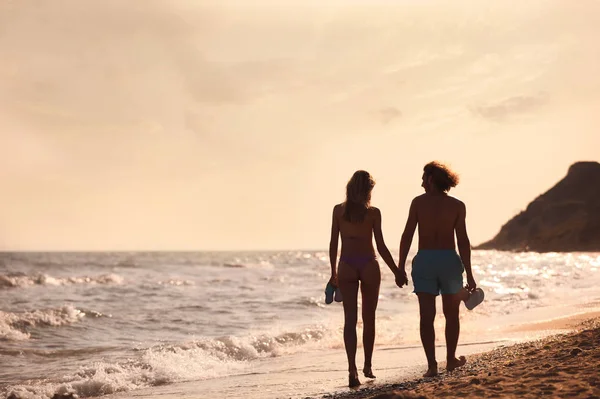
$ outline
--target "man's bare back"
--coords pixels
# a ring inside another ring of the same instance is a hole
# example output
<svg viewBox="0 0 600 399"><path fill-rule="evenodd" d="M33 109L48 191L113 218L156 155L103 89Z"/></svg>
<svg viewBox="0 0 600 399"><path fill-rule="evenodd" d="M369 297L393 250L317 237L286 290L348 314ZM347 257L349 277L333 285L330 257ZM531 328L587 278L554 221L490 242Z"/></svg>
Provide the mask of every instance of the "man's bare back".
<svg viewBox="0 0 600 399"><path fill-rule="evenodd" d="M430 194L426 193L414 198L413 203L417 219L419 238L419 249L455 249L455 230L462 214L464 214L465 205L459 200L446 194Z"/></svg>

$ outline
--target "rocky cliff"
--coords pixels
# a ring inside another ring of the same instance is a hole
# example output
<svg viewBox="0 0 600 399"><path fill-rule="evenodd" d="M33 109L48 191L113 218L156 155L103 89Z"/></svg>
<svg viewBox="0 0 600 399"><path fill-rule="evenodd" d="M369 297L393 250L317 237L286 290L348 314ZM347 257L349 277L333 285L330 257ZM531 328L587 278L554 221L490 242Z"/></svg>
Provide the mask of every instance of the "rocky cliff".
<svg viewBox="0 0 600 399"><path fill-rule="evenodd" d="M596 251L600 251L600 162L577 162L570 167L566 176L547 192L541 195L528 205L525 211L520 213L507 222L493 239L480 245L475 249L488 249L545 252Z"/></svg>

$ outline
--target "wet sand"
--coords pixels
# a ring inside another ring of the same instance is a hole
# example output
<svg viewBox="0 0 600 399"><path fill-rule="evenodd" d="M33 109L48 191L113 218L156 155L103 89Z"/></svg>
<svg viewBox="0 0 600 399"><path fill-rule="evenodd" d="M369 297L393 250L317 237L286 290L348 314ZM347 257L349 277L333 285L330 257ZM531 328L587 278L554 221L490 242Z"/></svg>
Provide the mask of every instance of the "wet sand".
<svg viewBox="0 0 600 399"><path fill-rule="evenodd" d="M451 373L445 372L443 362L440 366L441 374L433 378L420 378L409 381L362 389L352 392L323 396L327 398L348 399L368 398L373 399L426 398L449 397L516 398L560 397L569 398L600 398L600 317L581 322L582 318L598 315L594 312L552 321L532 325L528 328L538 328L558 330L572 328L577 323L574 331L555 335L539 340L499 348L489 352L468 357L467 365Z"/></svg>

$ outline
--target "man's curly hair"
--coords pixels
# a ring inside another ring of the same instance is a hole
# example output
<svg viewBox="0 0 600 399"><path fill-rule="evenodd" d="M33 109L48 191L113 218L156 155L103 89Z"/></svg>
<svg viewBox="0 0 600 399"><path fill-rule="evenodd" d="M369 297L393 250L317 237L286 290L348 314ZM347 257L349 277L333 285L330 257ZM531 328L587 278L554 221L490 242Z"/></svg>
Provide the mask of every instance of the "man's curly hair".
<svg viewBox="0 0 600 399"><path fill-rule="evenodd" d="M453 171L448 167L440 162L436 161L433 161L425 165L424 169L424 173L426 177L432 176L434 185L442 192L448 192L451 188L456 186L459 182L459 178L458 174Z"/></svg>

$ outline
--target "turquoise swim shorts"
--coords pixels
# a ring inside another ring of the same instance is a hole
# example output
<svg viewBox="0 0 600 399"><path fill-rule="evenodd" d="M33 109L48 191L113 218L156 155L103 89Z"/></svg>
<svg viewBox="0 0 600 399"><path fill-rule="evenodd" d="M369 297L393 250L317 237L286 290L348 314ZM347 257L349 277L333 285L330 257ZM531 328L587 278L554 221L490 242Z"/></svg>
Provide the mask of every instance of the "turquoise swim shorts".
<svg viewBox="0 0 600 399"><path fill-rule="evenodd" d="M458 293L463 286L463 279L462 275L464 267L460 258L455 250L419 250L417 254L412 261L412 278L414 286L414 293L427 293L435 295L454 294Z"/></svg>

